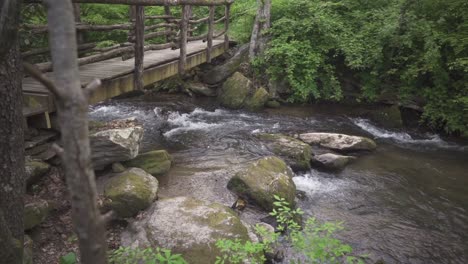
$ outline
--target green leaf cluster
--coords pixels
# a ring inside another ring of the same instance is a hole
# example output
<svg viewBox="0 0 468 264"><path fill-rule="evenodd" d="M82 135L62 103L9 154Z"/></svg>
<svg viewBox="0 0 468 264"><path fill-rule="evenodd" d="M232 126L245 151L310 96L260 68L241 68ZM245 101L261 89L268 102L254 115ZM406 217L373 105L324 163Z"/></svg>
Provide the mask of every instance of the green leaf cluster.
<svg viewBox="0 0 468 264"><path fill-rule="evenodd" d="M109 257L109 263L112 264L187 264L187 263L180 254L173 254L170 250L157 248L156 249L150 248L143 249L137 248L121 247L117 249L110 252Z"/></svg>
<svg viewBox="0 0 468 264"><path fill-rule="evenodd" d="M294 91L290 101L329 100L338 101L343 99L342 83L346 76L351 75L360 85L359 100L375 101L383 92L389 92L397 97L401 104L417 102L424 106L424 120L438 128L443 128L448 132L468 133L468 73L468 26L466 22L468 14L468 2L461 0L372 0L273 0L271 39L269 48L263 57L256 60L255 65L266 70L273 79L286 80Z"/></svg>

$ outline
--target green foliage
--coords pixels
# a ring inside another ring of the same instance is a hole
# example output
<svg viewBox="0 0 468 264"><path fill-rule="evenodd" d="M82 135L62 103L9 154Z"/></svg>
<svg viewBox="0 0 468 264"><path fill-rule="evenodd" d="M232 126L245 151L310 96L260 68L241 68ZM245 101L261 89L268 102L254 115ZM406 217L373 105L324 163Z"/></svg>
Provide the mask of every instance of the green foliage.
<svg viewBox="0 0 468 264"><path fill-rule="evenodd" d="M121 247L117 249L110 252L109 257L109 263L112 264L187 264L187 263L180 254L173 254L170 250L157 248L156 249L148 248L144 249L136 248Z"/></svg>
<svg viewBox="0 0 468 264"><path fill-rule="evenodd" d="M285 236L286 241L289 241L294 251L298 253L299 257L291 260L293 264L308 263L363 263L364 256L357 257L353 255L352 247L335 238L334 235L337 231L343 230L342 223L327 222L323 224L319 224L315 218L308 218L303 229L298 220L303 213L301 209L291 209L289 204L281 197L275 196L275 209L269 214L275 217L278 224L278 231L283 232ZM256 233L262 238L260 242L252 242L248 241L244 243L239 240L218 240L216 246L223 252L223 256L217 258L216 264L233 263L243 263L248 260L251 263L265 263L264 253L274 253L274 246L279 243L280 234L269 231L260 225L256 225Z"/></svg>
<svg viewBox="0 0 468 264"><path fill-rule="evenodd" d="M61 264L78 264L76 254L72 252L70 252L64 256L60 257L59 262Z"/></svg>
<svg viewBox="0 0 468 264"><path fill-rule="evenodd" d="M426 0L422 1L402 0L377 0L373 1L355 0L274 0L272 10L273 25L270 32L271 38L270 46L264 57L256 61L256 65L267 69L267 73L275 79L287 79L294 92L290 101L327 100L341 100L343 96L340 83L346 73L351 73L361 85L361 99L372 101L378 98L383 90L391 90L399 97L401 102L422 101L424 105L424 119L436 127L443 127L449 132L468 133L468 86L468 30L466 21L468 14L468 2L461 0Z"/></svg>

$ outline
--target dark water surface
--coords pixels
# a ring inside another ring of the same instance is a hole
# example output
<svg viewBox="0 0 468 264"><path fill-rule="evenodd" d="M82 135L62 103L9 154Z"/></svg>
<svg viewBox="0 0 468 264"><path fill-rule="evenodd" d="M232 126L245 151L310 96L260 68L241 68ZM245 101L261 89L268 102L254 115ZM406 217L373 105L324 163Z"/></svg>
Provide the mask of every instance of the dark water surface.
<svg viewBox="0 0 468 264"><path fill-rule="evenodd" d="M435 135L422 134L410 135L401 131L391 131L375 126L368 120L348 117L349 109L341 109L335 106L323 107L287 107L256 113L220 109L207 99L197 101L183 96L165 96L110 101L90 108L90 117L99 120L110 120L136 116L145 126L143 148L147 150L164 148L169 150L174 158L174 166L169 175L160 178L162 197L189 196L221 203L229 206L237 199L225 187L230 177L248 161L271 154L253 135L258 132L285 133L312 132L336 132L373 137L378 144L378 149L371 154L360 156L356 161L341 172L333 174L313 170L297 175L294 180L299 190L306 191L307 197L298 203L308 214L324 221L344 221L346 230L340 233L340 238L351 244L357 252L369 254L372 261L383 260L387 263L468 263L468 147L446 141ZM266 214L249 207L241 217L248 222L253 222Z"/></svg>

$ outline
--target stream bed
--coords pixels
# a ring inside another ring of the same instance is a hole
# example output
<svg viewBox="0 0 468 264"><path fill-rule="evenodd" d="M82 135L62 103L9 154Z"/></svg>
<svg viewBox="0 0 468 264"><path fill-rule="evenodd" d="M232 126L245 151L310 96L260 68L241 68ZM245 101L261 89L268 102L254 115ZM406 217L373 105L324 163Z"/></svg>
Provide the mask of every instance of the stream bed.
<svg viewBox="0 0 468 264"><path fill-rule="evenodd" d="M105 121L135 116L145 127L142 150L167 149L174 158L174 164L169 174L158 178L160 182L160 197L190 196L231 206L237 198L225 188L228 180L249 161L272 154L253 135L260 132L293 134L303 132L332 132L365 136L375 139L379 147L375 152L360 156L357 160L338 173L327 173L314 170L297 174L294 180L298 189L306 193L306 197L298 202L307 215L315 217L321 221L343 221L346 230L339 233L339 238L352 245L357 253L369 254L370 264L382 259L385 263L468 263L468 147L441 139L438 135L428 134L409 134L403 131L390 131L377 126L368 120L350 116L348 110L337 107L291 106L254 113L221 109L215 104L213 99L194 99L181 95L160 95L109 101L90 108L90 118ZM247 222L254 223L267 214L249 206L240 216Z"/></svg>

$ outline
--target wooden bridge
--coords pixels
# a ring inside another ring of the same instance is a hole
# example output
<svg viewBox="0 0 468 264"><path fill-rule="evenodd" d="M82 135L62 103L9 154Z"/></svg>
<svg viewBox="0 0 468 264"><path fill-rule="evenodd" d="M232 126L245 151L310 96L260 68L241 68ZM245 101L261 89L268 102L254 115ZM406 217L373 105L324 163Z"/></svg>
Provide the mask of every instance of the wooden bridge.
<svg viewBox="0 0 468 264"><path fill-rule="evenodd" d="M86 31L97 31L128 30L127 42L105 48L98 48L95 43L78 43L80 79L83 88L95 79L101 79L102 85L93 95L90 102L95 103L132 91L141 90L146 86L178 74L183 74L188 70L223 54L229 48L229 39L227 34L229 27L229 16L231 0L116 0L74 0L76 25L78 40L84 40L80 34ZM54 99L51 93L40 83L32 77L26 76L23 80L24 115L28 121L37 127L51 127L49 114L55 111ZM116 25L89 25L80 22L80 10L79 3L131 4L129 11L129 23ZM32 60L49 52L48 46L22 52L23 60ZM22 25L22 28L32 34L43 34L48 32L47 25ZM164 14L156 16L145 16L145 6L160 5L164 6ZM52 80L54 80L51 62L36 63L36 67ZM193 4L199 8L207 7L209 11L209 17L199 18L192 16ZM172 15L171 5L176 7L181 6L181 18ZM224 6L223 17L215 18L217 6ZM223 23L220 31L216 32L215 27L217 23Z"/></svg>

